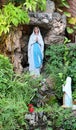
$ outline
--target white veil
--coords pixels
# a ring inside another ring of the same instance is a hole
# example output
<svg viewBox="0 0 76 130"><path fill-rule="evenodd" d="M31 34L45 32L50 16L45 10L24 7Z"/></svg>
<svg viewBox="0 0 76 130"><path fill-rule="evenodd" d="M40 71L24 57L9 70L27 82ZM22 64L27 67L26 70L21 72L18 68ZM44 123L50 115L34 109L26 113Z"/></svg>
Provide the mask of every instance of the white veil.
<svg viewBox="0 0 76 130"><path fill-rule="evenodd" d="M37 36L36 35L34 32L34 28L33 31L33 33L31 35L29 39L28 48L28 56L30 59L31 55L30 54L32 53L30 53L32 48L32 43L33 45L36 41L36 37L38 37L38 41L41 47L42 56L44 57L43 50L44 52L44 44L42 36L39 28L38 27L39 31L39 32Z"/></svg>

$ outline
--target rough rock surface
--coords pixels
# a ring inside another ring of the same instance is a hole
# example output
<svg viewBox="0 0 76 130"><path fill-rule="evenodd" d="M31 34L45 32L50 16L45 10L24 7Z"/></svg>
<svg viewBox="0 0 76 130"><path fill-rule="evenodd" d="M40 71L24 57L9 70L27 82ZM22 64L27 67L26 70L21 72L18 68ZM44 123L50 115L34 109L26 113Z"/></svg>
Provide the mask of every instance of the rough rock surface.
<svg viewBox="0 0 76 130"><path fill-rule="evenodd" d="M52 15L55 10L55 5L53 1L49 0L47 0L46 3L46 11L44 12L38 12L40 11L33 13L35 12L31 12L29 13L30 19L30 23L28 24L33 25L38 25L47 29L48 29L52 26L51 23L52 19Z"/></svg>
<svg viewBox="0 0 76 130"><path fill-rule="evenodd" d="M23 72L23 68L28 64L27 53L27 49L28 45L29 35L31 34L33 27L33 26L38 25L41 31L42 35L44 39L44 43L48 45L54 44L57 43L63 43L64 39L66 24L66 18L65 16L60 14L56 12L55 11L55 5L53 1L49 0L47 0L47 4L46 11L44 12L39 12L39 11L34 13L32 12L29 13L30 18L30 22L29 25L22 25L21 27L17 28L16 27L14 31L13 29L7 37L5 41L6 50L9 54L10 52L10 57L12 60L13 66L14 64L14 69L16 73L20 73Z"/></svg>
<svg viewBox="0 0 76 130"><path fill-rule="evenodd" d="M22 36L22 30L21 32L20 28L18 28L15 30L10 32L10 33L7 37L5 42L6 46L6 50L9 52L10 52L13 65L14 65L14 71L19 74L22 73L23 69L22 64L21 66L21 61L23 57L21 52L21 48L20 39Z"/></svg>
<svg viewBox="0 0 76 130"><path fill-rule="evenodd" d="M58 43L63 43L64 39L65 30L66 24L66 17L63 15L58 14L60 13L53 13L52 20L52 27L51 28L46 35L44 39L45 43L45 44Z"/></svg>
<svg viewBox="0 0 76 130"><path fill-rule="evenodd" d="M49 0L47 0L46 3L46 12L49 13L53 13L55 10L55 3L53 1Z"/></svg>
<svg viewBox="0 0 76 130"><path fill-rule="evenodd" d="M54 13L55 9L55 5L53 1L49 0L47 0L46 3L46 11L44 12L39 12L39 11L34 13L32 12L29 13L30 19L30 23L28 24L33 25L37 25L45 28L46 29L50 29L52 26L51 22L52 24L52 14Z"/></svg>
<svg viewBox="0 0 76 130"><path fill-rule="evenodd" d="M45 44L58 43L63 43L64 39L65 30L66 26L66 19L65 15L60 15L60 14L56 12L50 13L41 13L37 12L39 13L32 13L28 14L30 15L30 25L38 25L39 27L43 27L45 32L46 29L47 31L47 32L44 39L45 43Z"/></svg>
<svg viewBox="0 0 76 130"><path fill-rule="evenodd" d="M28 62L27 54L28 46L28 38L29 38L27 34L25 37L24 35L21 39L21 51L23 56L22 61L23 68L24 66L25 68Z"/></svg>
<svg viewBox="0 0 76 130"><path fill-rule="evenodd" d="M46 33L44 39L45 44L49 44L49 45L53 43L63 43L64 39L66 24L66 19L65 15L62 15L56 12L55 11L55 5L53 1L47 0L47 4L46 11L44 12L35 12L37 13L30 12L29 15L30 17L30 21L29 25L38 25L39 27L43 27L43 31L45 32L46 30Z"/></svg>

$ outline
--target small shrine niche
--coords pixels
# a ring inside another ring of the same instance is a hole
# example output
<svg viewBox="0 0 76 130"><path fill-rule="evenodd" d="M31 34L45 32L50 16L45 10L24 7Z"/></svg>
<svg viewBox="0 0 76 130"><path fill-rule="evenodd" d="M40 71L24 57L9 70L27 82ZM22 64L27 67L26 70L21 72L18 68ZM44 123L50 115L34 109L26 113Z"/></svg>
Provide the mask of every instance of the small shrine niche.
<svg viewBox="0 0 76 130"><path fill-rule="evenodd" d="M34 26L38 26L39 27L44 41L45 47L52 44L60 44L64 42L65 33L66 23L66 19L65 15L62 15L57 12L55 12L55 5L53 1L49 0L47 0L47 7L45 12L31 12L29 13L30 21L28 25L20 25L19 27L15 28L12 30L10 32L7 37L5 41L6 49L7 53L11 59L12 63L13 63L14 69L15 72L20 74L20 73L24 72L24 68L27 68L28 64L28 56L27 58L28 44L29 38L33 30Z"/></svg>

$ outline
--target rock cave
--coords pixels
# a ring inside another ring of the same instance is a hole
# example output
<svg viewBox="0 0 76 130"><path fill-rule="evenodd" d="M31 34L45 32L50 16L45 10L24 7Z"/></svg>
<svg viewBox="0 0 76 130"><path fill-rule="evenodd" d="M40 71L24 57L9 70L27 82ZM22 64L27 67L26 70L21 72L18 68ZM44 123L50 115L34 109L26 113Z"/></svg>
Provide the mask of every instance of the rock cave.
<svg viewBox="0 0 76 130"><path fill-rule="evenodd" d="M6 46L7 53L8 52L10 52L10 56L12 60L13 66L14 64L14 71L17 73L22 73L24 70L25 67L26 69L28 65L27 50L29 37L32 32L34 26L39 26L42 36L44 40L45 48L48 48L46 47L52 44L59 44L64 42L65 33L66 23L66 16L61 14L57 12L55 12L55 5L53 1L47 0L47 4L46 11L44 12L38 12L32 13L34 12L29 12L30 20L29 24L27 25L21 25L10 32L10 33L7 37L5 42Z"/></svg>

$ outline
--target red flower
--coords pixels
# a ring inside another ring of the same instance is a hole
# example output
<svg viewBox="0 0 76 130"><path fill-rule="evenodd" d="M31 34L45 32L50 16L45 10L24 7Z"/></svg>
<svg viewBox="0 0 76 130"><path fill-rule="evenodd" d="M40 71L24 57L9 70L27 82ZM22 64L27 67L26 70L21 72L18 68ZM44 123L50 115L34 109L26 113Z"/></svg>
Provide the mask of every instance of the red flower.
<svg viewBox="0 0 76 130"><path fill-rule="evenodd" d="M29 112L32 113L34 112L34 108L32 106L30 109L29 107Z"/></svg>
<svg viewBox="0 0 76 130"><path fill-rule="evenodd" d="M32 104L28 104L28 107L32 107L34 105Z"/></svg>
<svg viewBox="0 0 76 130"><path fill-rule="evenodd" d="M28 108L29 106L28 110L31 114L32 113L34 112L34 108L33 104L28 104Z"/></svg>

